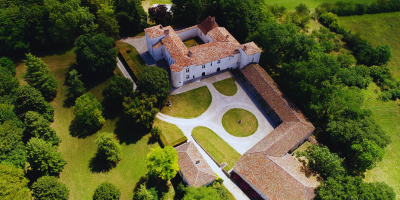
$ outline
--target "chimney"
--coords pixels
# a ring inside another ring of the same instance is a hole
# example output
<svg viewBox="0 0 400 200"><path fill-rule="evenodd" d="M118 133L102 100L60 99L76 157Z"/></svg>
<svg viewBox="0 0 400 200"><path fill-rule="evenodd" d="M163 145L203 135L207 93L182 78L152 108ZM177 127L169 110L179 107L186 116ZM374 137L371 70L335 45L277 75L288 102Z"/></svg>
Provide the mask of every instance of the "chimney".
<svg viewBox="0 0 400 200"><path fill-rule="evenodd" d="M226 39L230 38L229 37L229 35L226 35Z"/></svg>
<svg viewBox="0 0 400 200"><path fill-rule="evenodd" d="M163 29L163 26L161 25L158 27L161 29Z"/></svg>
<svg viewBox="0 0 400 200"><path fill-rule="evenodd" d="M164 30L164 34L167 35L169 34L169 29L165 29L167 30Z"/></svg>
<svg viewBox="0 0 400 200"><path fill-rule="evenodd" d="M247 48L245 44L243 50L244 51L246 51Z"/></svg>
<svg viewBox="0 0 400 200"><path fill-rule="evenodd" d="M211 22L214 23L215 23L215 17L211 17Z"/></svg>
<svg viewBox="0 0 400 200"><path fill-rule="evenodd" d="M192 57L192 52L190 51L188 51L188 56L191 57Z"/></svg>

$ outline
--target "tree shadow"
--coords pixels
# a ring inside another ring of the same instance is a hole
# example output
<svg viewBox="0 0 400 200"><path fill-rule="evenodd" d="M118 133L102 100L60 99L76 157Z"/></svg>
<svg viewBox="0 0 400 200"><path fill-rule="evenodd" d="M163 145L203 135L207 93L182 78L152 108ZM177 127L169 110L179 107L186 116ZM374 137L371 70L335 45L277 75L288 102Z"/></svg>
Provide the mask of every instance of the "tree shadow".
<svg viewBox="0 0 400 200"><path fill-rule="evenodd" d="M85 87L87 91L89 91L100 84L104 83L106 81L113 76L115 75L112 73L113 72L102 75L90 76L86 74L83 74L81 78L81 80L84 84Z"/></svg>
<svg viewBox="0 0 400 200"><path fill-rule="evenodd" d="M183 198L185 194L186 193L179 188L179 184L181 183L185 186L188 184L185 184L182 178L178 173L174 178L170 180L171 183L174 189L175 193L174 199L178 200L183 199Z"/></svg>
<svg viewBox="0 0 400 200"><path fill-rule="evenodd" d="M75 121L75 120L76 119L72 120L71 124L69 127L70 135L74 137L81 138L85 138L92 135L97 132L102 128L100 127L90 129L82 125Z"/></svg>
<svg viewBox="0 0 400 200"><path fill-rule="evenodd" d="M117 138L120 142L121 144L124 143L127 145L136 143L139 140L146 134L150 132L151 131L147 129L140 126L134 122L130 120L129 120L122 116L116 123L114 132Z"/></svg>
<svg viewBox="0 0 400 200"><path fill-rule="evenodd" d="M66 98L63 102L63 107L65 108L69 108L73 106L74 106L75 102L76 99L74 98L68 98L70 97Z"/></svg>
<svg viewBox="0 0 400 200"><path fill-rule="evenodd" d="M154 188L156 189L158 197L158 199L163 199L165 194L167 194L169 190L168 181L166 181L148 174L144 175L146 176L142 176L136 184L133 191L134 193L135 194L136 194L142 184L146 184L145 185L147 189Z"/></svg>
<svg viewBox="0 0 400 200"><path fill-rule="evenodd" d="M93 158L92 157L89 163L89 167L92 173L96 173L107 172L111 170L112 168L116 166L116 164L110 164L109 161L107 161L105 156L100 154L98 151Z"/></svg>
<svg viewBox="0 0 400 200"><path fill-rule="evenodd" d="M120 117L123 113L123 109L122 104L121 102L121 106L114 105L110 103L105 99L104 99L102 103L102 105L104 108L104 118L107 119L113 120L118 117Z"/></svg>

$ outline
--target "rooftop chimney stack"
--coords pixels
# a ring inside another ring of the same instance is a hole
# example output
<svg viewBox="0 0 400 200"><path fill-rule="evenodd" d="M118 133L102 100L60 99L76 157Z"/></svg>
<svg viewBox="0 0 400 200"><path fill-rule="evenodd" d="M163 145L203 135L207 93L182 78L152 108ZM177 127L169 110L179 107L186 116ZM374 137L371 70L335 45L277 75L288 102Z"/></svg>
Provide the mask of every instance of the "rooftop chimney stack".
<svg viewBox="0 0 400 200"><path fill-rule="evenodd" d="M158 27L161 29L163 29L163 26L161 25Z"/></svg>
<svg viewBox="0 0 400 200"><path fill-rule="evenodd" d="M247 48L245 44L243 49L245 52Z"/></svg>
<svg viewBox="0 0 400 200"><path fill-rule="evenodd" d="M165 31L164 29L164 34L167 35L169 34L169 30L167 28Z"/></svg>
<svg viewBox="0 0 400 200"><path fill-rule="evenodd" d="M190 51L188 51L188 56L191 57L192 57L192 52Z"/></svg>

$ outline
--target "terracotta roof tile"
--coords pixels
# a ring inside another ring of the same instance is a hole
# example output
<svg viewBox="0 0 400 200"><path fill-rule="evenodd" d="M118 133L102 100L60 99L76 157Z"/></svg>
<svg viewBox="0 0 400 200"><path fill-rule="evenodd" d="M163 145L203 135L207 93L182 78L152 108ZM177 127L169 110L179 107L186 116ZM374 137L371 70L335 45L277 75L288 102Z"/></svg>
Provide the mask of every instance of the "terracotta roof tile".
<svg viewBox="0 0 400 200"><path fill-rule="evenodd" d="M190 185L195 187L199 187L211 182L216 179L216 175L214 173L211 168L192 142L188 142L181 145L175 148L178 152L179 161L178 161L181 172L184 176Z"/></svg>
<svg viewBox="0 0 400 200"><path fill-rule="evenodd" d="M208 35L215 41L226 42L230 42L237 45L241 45L240 44L224 27L217 27L208 32Z"/></svg>
<svg viewBox="0 0 400 200"><path fill-rule="evenodd" d="M144 29L145 32L149 37L151 39L161 36L166 35L165 30L168 30L169 32L173 31L172 27L171 26L163 27L161 26L163 25L158 25Z"/></svg>
<svg viewBox="0 0 400 200"><path fill-rule="evenodd" d="M257 53L261 53L262 52L260 48L253 42L251 42L241 45L240 46L247 56L248 55L252 55Z"/></svg>
<svg viewBox="0 0 400 200"><path fill-rule="evenodd" d="M235 45L229 42L212 42L201 45L192 47L187 50L191 51L193 54L192 58L198 66L207 63L221 59L232 55L237 54L239 54L234 51L239 48Z"/></svg>
<svg viewBox="0 0 400 200"><path fill-rule="evenodd" d="M195 29L193 28L198 28L198 25L195 25L184 29L182 29L178 31L175 32L178 33L184 32L188 30Z"/></svg>
<svg viewBox="0 0 400 200"><path fill-rule="evenodd" d="M159 48L159 47L163 46L163 44L161 40L160 41L155 44L154 44L152 48L155 49Z"/></svg>
<svg viewBox="0 0 400 200"><path fill-rule="evenodd" d="M208 32L213 29L219 27L215 20L215 17L208 16L202 23L198 25L199 29L203 32L204 35L207 35Z"/></svg>

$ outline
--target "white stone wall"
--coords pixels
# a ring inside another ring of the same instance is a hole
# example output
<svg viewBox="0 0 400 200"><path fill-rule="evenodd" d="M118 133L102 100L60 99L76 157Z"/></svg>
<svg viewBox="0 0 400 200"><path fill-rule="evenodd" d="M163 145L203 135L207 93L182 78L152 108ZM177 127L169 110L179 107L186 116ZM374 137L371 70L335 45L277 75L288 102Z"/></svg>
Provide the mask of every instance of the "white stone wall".
<svg viewBox="0 0 400 200"><path fill-rule="evenodd" d="M182 41L198 36L198 33L199 29L197 28L193 28L188 30L187 30L183 32L182 32L176 34L181 38Z"/></svg>
<svg viewBox="0 0 400 200"><path fill-rule="evenodd" d="M198 32L198 35L196 36L199 36L201 40L205 43L211 42L213 41L209 35L204 35L202 31L201 30L197 28Z"/></svg>
<svg viewBox="0 0 400 200"><path fill-rule="evenodd" d="M241 60L240 69L247 65L251 63L259 63L260 58L260 54L262 53L258 53L251 55L247 56L244 51L240 48L239 49L241 56Z"/></svg>
<svg viewBox="0 0 400 200"><path fill-rule="evenodd" d="M153 57L155 61L157 61L161 60L165 58L164 53L165 46L162 46L156 49L153 49L154 54Z"/></svg>
<svg viewBox="0 0 400 200"><path fill-rule="evenodd" d="M179 72L171 72L171 79L173 87L177 88L183 86L184 82L183 77L183 73L185 72L181 71Z"/></svg>
<svg viewBox="0 0 400 200"><path fill-rule="evenodd" d="M165 58L167 63L168 63L168 66L170 66L175 63L174 59L172 57L165 46L163 47L161 48L163 48L163 52L164 58Z"/></svg>

